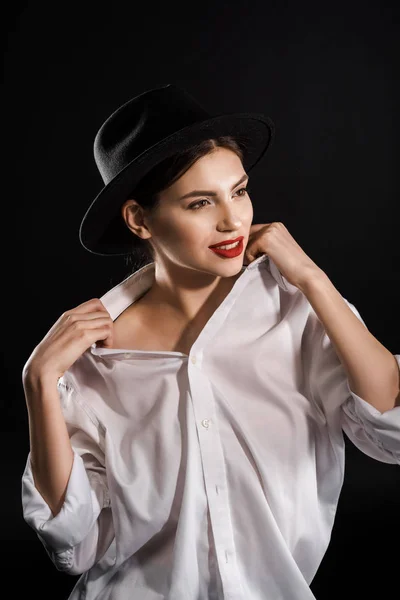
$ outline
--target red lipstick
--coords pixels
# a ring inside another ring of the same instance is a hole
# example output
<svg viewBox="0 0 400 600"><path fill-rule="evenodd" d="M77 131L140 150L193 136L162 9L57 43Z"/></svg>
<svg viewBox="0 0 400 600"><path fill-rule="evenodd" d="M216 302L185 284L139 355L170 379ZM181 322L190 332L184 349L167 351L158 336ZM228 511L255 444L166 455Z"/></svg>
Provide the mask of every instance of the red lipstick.
<svg viewBox="0 0 400 600"><path fill-rule="evenodd" d="M222 241L216 244L209 246L209 248L214 248L218 246L231 244L236 242L240 240L243 240L244 236L240 236L238 237L239 238Z"/></svg>
<svg viewBox="0 0 400 600"><path fill-rule="evenodd" d="M221 249L217 247L210 247L211 250L216 254L217 254L222 257L229 258L233 258L239 256L243 251L243 235L242 237L238 239L240 240L238 246L235 247L230 249Z"/></svg>

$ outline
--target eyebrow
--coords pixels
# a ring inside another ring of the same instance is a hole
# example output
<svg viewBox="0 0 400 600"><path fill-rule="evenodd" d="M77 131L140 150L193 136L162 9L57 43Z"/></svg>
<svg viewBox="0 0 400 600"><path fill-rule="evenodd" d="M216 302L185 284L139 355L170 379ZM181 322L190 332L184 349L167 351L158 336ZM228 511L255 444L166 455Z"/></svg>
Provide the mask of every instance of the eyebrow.
<svg viewBox="0 0 400 600"><path fill-rule="evenodd" d="M188 193L179 198L179 201L192 197L202 196L205 195L212 196L216 196L217 194L216 192L207 190L195 190L193 191ZM233 189L248 178L249 176L245 174L232 186L231 190Z"/></svg>

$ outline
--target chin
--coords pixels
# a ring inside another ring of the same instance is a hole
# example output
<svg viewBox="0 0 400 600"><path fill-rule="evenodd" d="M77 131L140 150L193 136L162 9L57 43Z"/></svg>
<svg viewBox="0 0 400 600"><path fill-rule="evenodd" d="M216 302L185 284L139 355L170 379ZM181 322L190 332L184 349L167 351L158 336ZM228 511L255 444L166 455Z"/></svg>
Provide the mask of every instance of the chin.
<svg viewBox="0 0 400 600"><path fill-rule="evenodd" d="M215 266L215 271L222 277L230 277L240 272L243 266L244 259L243 256L241 256L231 259L225 259L227 260L222 259L220 265Z"/></svg>

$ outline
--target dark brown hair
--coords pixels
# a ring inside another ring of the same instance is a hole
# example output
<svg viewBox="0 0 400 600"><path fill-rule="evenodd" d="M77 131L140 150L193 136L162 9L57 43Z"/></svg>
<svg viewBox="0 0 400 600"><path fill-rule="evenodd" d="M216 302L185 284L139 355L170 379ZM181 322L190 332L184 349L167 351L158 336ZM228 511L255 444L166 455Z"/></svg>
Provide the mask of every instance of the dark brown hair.
<svg viewBox="0 0 400 600"><path fill-rule="evenodd" d="M221 136L216 138L206 139L184 151L169 157L160 163L142 178L140 182L126 198L133 199L152 216L157 211L161 200L160 196L162 191L169 187L183 175L198 159L208 154L218 147L223 147L232 150L243 162L244 150L240 141L231 136ZM128 258L128 262L132 262L134 268L138 269L154 261L154 252L150 242L137 237L137 239Z"/></svg>

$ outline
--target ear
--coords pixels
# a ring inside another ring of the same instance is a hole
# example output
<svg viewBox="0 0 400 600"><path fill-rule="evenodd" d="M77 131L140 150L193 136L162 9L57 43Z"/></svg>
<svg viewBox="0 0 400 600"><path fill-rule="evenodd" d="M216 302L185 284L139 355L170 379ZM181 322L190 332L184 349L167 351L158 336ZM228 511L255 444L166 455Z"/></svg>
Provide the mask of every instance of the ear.
<svg viewBox="0 0 400 600"><path fill-rule="evenodd" d="M140 217L140 207L138 203L134 199L130 198L123 203L120 210L122 218L123 218L129 228L133 226L138 226L138 217Z"/></svg>
<svg viewBox="0 0 400 600"><path fill-rule="evenodd" d="M130 198L123 203L121 207L121 215L125 222L127 226L134 234L143 239L146 239L151 236L144 222L144 213L142 208L134 198Z"/></svg>

